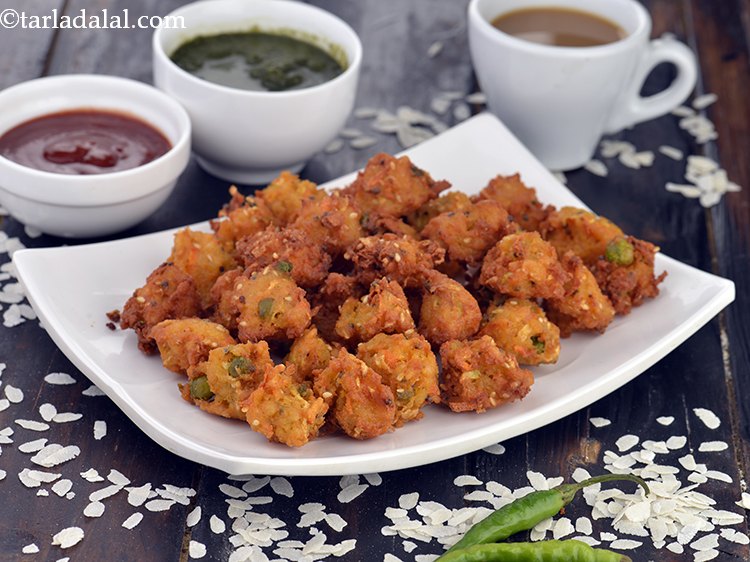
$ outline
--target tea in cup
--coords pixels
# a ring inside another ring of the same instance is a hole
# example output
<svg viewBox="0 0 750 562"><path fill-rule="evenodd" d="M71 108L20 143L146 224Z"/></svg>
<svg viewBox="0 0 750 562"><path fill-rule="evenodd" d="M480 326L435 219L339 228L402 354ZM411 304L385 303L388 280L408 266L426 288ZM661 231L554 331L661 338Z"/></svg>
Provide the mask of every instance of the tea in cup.
<svg viewBox="0 0 750 562"><path fill-rule="evenodd" d="M471 0L468 11L470 51L480 87L486 95L488 106L549 169L568 170L582 166L591 158L603 133L611 133L667 113L682 103L693 90L697 77L697 68L694 53L682 43L669 39L650 40L652 21L645 8L634 0L538 0ZM663 62L672 63L677 69L677 76L673 83L660 93L647 97L639 95L644 81L655 67Z"/></svg>

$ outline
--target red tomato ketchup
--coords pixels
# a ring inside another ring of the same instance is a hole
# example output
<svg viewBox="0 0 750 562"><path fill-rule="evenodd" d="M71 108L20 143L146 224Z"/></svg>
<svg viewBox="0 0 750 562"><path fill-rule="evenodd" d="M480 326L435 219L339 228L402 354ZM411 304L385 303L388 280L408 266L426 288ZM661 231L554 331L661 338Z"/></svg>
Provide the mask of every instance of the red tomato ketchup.
<svg viewBox="0 0 750 562"><path fill-rule="evenodd" d="M22 123L0 136L0 155L24 166L44 171L65 174L105 174L134 168L150 162L169 151L171 144L163 134L150 124L127 114L101 110L72 110L42 116Z"/></svg>

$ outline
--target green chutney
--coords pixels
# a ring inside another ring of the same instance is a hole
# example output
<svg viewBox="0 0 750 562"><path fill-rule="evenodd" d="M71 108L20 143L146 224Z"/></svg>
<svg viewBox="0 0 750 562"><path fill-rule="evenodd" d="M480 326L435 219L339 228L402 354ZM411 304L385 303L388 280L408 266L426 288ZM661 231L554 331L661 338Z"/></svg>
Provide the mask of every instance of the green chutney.
<svg viewBox="0 0 750 562"><path fill-rule="evenodd" d="M246 90L263 91L280 91L306 88L324 83L338 76L345 70L339 62L322 49L310 43L282 34L251 31L197 37L180 46L170 58L184 70L198 77L220 85Z"/></svg>

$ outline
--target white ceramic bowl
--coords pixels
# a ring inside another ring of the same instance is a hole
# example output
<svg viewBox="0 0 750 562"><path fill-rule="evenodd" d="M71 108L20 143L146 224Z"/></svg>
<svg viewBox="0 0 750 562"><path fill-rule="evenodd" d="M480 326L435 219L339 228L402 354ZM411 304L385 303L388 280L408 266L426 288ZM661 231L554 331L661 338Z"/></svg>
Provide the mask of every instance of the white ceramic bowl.
<svg viewBox="0 0 750 562"><path fill-rule="evenodd" d="M168 17L183 18L184 29L157 29L153 37L154 84L180 101L188 111L193 125L193 147L199 163L212 174L227 180L247 184L269 183L281 170L299 171L307 160L335 137L353 108L362 55L361 43L352 28L339 18L321 9L299 2L284 0L211 0L189 4L170 13ZM303 89L277 92L248 91L215 84L194 76L177 66L169 57L180 46L196 36L247 31L251 29L266 31L297 31L314 40L329 53L334 46L346 56L347 69L334 79L319 85Z"/></svg>
<svg viewBox="0 0 750 562"><path fill-rule="evenodd" d="M77 175L60 174L29 168L0 156L0 203L20 222L49 234L74 238L99 236L120 231L136 224L154 212L170 195L178 177L186 167L190 154L190 120L184 109L171 98L153 87L133 80L108 76L80 75L66 75L36 79L0 91L0 135L25 121L48 114L73 109L90 109L113 110L133 115L154 126L166 136L172 147L166 154L139 167L107 174Z"/></svg>

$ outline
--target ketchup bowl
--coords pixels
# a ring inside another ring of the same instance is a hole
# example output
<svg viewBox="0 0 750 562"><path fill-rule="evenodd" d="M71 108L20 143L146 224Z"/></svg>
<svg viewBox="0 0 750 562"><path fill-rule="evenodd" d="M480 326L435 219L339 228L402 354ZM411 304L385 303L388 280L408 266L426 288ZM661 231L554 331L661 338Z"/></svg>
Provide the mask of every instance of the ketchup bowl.
<svg viewBox="0 0 750 562"><path fill-rule="evenodd" d="M65 75L35 79L0 91L0 146L8 146L24 137L25 130L47 126L48 137L30 141L34 150L18 151L22 155L37 152L33 157L0 156L0 204L19 221L48 234L72 238L92 237L115 233L137 224L155 211L168 197L189 160L191 128L190 119L179 103L150 85L124 78L94 75ZM125 142L137 138L134 126L139 124L166 144L160 150L152 151L150 145L142 149L150 155L141 163L121 170L117 160L126 161L141 148L134 142ZM96 131L103 115L122 128L118 143L106 145ZM47 139L77 124L84 128L53 143ZM87 156L85 145L94 148Z"/></svg>

